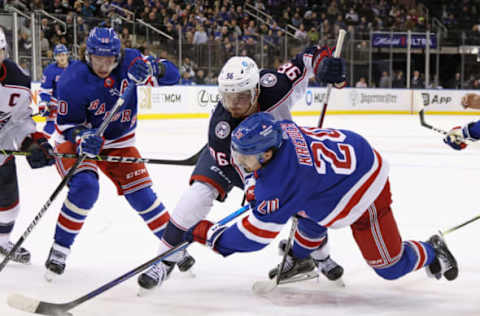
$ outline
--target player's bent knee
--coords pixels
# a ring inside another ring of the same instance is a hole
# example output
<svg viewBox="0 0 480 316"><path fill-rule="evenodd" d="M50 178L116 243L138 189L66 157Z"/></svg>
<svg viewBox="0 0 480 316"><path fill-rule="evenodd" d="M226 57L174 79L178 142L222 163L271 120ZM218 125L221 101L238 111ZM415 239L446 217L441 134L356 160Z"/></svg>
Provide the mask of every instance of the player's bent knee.
<svg viewBox="0 0 480 316"><path fill-rule="evenodd" d="M397 263L387 268L383 268L381 269L377 268L373 268L376 273L381 277L386 280L395 280L403 276L404 275L402 267L400 262L397 262Z"/></svg>
<svg viewBox="0 0 480 316"><path fill-rule="evenodd" d="M94 172L90 171L85 171L74 175L71 180L69 184L70 188L68 195L68 199L74 204L78 207L84 209L91 209L98 198L99 192L99 184L97 176Z"/></svg>
<svg viewBox="0 0 480 316"><path fill-rule="evenodd" d="M143 211L150 208L157 199L157 197L151 187L147 187L140 190L125 195L125 197L131 206L138 212Z"/></svg>

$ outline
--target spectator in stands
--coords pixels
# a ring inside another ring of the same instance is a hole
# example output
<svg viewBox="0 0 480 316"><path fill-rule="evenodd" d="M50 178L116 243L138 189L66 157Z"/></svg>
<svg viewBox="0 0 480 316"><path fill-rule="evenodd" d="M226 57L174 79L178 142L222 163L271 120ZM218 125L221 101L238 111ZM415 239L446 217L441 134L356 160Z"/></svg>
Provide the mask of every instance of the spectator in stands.
<svg viewBox="0 0 480 316"><path fill-rule="evenodd" d="M294 34L297 39L304 43L307 39L307 34L305 30L304 24L302 23L301 23L295 33L296 34Z"/></svg>
<svg viewBox="0 0 480 316"><path fill-rule="evenodd" d="M195 80L194 76L191 76L189 72L184 72L181 76L181 84L184 85L193 85L195 84Z"/></svg>
<svg viewBox="0 0 480 316"><path fill-rule="evenodd" d="M43 32L40 32L40 44L41 54L42 56L46 55L46 53L50 48L50 44L47 38L46 39Z"/></svg>
<svg viewBox="0 0 480 316"><path fill-rule="evenodd" d="M195 76L195 69L197 68L195 64L189 57L185 57L182 65L180 68L180 74L183 75L183 73L189 73L188 79Z"/></svg>
<svg viewBox="0 0 480 316"><path fill-rule="evenodd" d="M307 35L309 42L308 46L309 45L314 45L318 44L320 37L320 35L316 28L312 26L308 32Z"/></svg>
<svg viewBox="0 0 480 316"><path fill-rule="evenodd" d="M395 88L405 88L405 79L403 71L400 70L395 73L395 76L392 82L392 87Z"/></svg>
<svg viewBox="0 0 480 316"><path fill-rule="evenodd" d="M206 33L204 28L203 25L197 25L197 28L194 34L193 39L193 44L196 45L202 45L207 43L208 39L207 33Z"/></svg>
<svg viewBox="0 0 480 316"><path fill-rule="evenodd" d="M458 71L454 76L455 77L448 81L447 87L451 89L462 89L461 75Z"/></svg>
<svg viewBox="0 0 480 316"><path fill-rule="evenodd" d="M196 72L195 79L195 83L198 85L204 85L206 84L204 72L202 69L200 69Z"/></svg>
<svg viewBox="0 0 480 316"><path fill-rule="evenodd" d="M423 81L420 73L418 70L414 70L413 76L411 80L411 88L414 89L420 89L425 88L424 81Z"/></svg>
<svg viewBox="0 0 480 316"><path fill-rule="evenodd" d="M383 71L379 83L379 88L390 88L390 85L391 79L388 73L389 72Z"/></svg>
<svg viewBox="0 0 480 316"><path fill-rule="evenodd" d="M356 83L355 87L358 88L366 88L368 87L365 77L360 77L360 80Z"/></svg>

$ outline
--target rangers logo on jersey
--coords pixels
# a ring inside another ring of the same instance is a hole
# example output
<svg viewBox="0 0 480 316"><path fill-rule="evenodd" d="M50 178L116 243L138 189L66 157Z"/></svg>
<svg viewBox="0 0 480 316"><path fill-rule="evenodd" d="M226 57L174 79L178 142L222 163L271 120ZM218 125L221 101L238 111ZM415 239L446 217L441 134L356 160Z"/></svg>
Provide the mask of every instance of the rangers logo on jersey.
<svg viewBox="0 0 480 316"><path fill-rule="evenodd" d="M218 138L223 139L227 138L229 136L231 129L231 128L228 122L224 121L221 121L216 125L215 130L215 134Z"/></svg>
<svg viewBox="0 0 480 316"><path fill-rule="evenodd" d="M277 81L277 77L272 73L266 73L260 78L260 82L261 86L268 87L272 87L276 85Z"/></svg>

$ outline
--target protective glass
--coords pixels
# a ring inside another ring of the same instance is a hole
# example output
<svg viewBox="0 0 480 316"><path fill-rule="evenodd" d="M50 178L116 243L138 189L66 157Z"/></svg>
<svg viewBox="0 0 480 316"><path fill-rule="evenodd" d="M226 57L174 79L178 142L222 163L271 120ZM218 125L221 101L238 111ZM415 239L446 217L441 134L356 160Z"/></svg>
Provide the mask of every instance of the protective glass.
<svg viewBox="0 0 480 316"><path fill-rule="evenodd" d="M236 151L232 148L231 152L234 163L242 167L245 171L250 172L252 172L258 170L261 166L261 165L258 159L259 154L248 155L242 154Z"/></svg>

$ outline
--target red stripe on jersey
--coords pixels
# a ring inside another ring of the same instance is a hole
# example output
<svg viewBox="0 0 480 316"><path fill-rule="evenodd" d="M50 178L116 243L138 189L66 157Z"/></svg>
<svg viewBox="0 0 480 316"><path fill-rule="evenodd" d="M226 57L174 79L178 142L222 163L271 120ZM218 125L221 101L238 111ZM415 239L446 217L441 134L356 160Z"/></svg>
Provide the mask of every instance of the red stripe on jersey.
<svg viewBox="0 0 480 316"><path fill-rule="evenodd" d="M16 201L10 205L4 207L0 207L0 211L8 211L14 208L19 204L19 200L17 198L17 201Z"/></svg>
<svg viewBox="0 0 480 316"><path fill-rule="evenodd" d="M418 263L417 266L413 269L416 270L417 270L421 268L425 265L426 259L426 255L424 247L417 241L411 240L410 242L415 245L416 248L417 246L419 257Z"/></svg>
<svg viewBox="0 0 480 316"><path fill-rule="evenodd" d="M70 220L64 216L63 215L61 212L57 221L63 226L71 230L78 231L82 228L84 222L75 222Z"/></svg>
<svg viewBox="0 0 480 316"><path fill-rule="evenodd" d="M382 159L380 155L375 151L374 152L378 160L378 165L376 170L360 188L356 191L347 204L343 210L333 219L328 223L324 226L330 226L336 221L341 219L347 216L355 205L359 204L358 203L365 193L370 187L380 172L382 165Z"/></svg>
<svg viewBox="0 0 480 316"><path fill-rule="evenodd" d="M279 232L274 232L262 229L255 226L251 223L249 222L248 217L250 216L246 216L242 221L242 225L250 232L253 234L263 238L274 238L277 236Z"/></svg>
<svg viewBox="0 0 480 316"><path fill-rule="evenodd" d="M160 227L169 221L170 217L168 212L166 210L165 213L155 220L149 223L148 222L148 226L152 231Z"/></svg>
<svg viewBox="0 0 480 316"><path fill-rule="evenodd" d="M110 143L109 144L109 145L112 144L125 141L130 139L134 137L135 135L135 133L132 133L132 134L125 136L115 140Z"/></svg>
<svg viewBox="0 0 480 316"><path fill-rule="evenodd" d="M322 240L314 241L307 239L301 235L300 235L298 231L295 232L295 237L296 241L300 243L301 246L304 246L308 248L317 248L323 243L324 239L325 238L320 239Z"/></svg>

